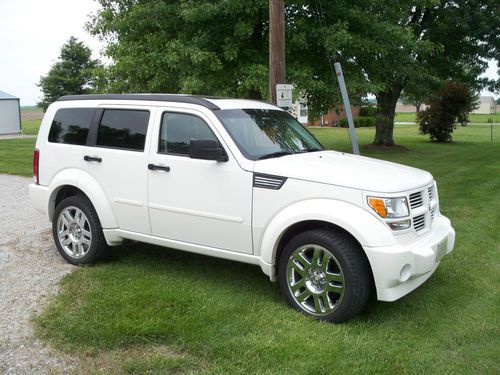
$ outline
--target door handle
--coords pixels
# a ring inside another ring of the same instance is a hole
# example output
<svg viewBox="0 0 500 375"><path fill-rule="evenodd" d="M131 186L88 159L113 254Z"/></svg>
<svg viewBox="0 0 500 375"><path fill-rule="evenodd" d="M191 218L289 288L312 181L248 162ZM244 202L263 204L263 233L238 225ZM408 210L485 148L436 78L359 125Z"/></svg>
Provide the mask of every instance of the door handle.
<svg viewBox="0 0 500 375"><path fill-rule="evenodd" d="M161 170L167 172L171 171L169 166L158 165L152 164L148 164L148 169L151 170Z"/></svg>
<svg viewBox="0 0 500 375"><path fill-rule="evenodd" d="M100 163L102 162L102 158L101 158L97 156L93 156L85 155L84 158L85 161L94 161Z"/></svg>

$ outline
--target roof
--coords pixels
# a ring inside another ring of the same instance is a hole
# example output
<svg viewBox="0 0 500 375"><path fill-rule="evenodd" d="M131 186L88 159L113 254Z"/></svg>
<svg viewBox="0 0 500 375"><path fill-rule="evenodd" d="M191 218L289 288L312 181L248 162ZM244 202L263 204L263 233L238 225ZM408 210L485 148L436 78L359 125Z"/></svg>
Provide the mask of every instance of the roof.
<svg viewBox="0 0 500 375"><path fill-rule="evenodd" d="M495 100L493 96L480 96L480 102L482 103L486 103L491 102Z"/></svg>
<svg viewBox="0 0 500 375"><path fill-rule="evenodd" d="M20 99L6 92L2 91L0 91L0 100L13 99Z"/></svg>
<svg viewBox="0 0 500 375"><path fill-rule="evenodd" d="M218 97L202 96L175 94L93 94L89 95L77 95L61 96L58 101L94 100L130 100L159 101L185 103L200 105L211 110L230 109L244 108L253 109L278 109L278 108L269 103L255 100L237 99Z"/></svg>

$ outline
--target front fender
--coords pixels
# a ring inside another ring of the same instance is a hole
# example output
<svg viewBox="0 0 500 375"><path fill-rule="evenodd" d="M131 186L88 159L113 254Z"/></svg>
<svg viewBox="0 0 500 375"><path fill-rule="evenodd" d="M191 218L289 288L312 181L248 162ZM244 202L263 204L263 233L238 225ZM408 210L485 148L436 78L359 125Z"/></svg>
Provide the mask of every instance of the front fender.
<svg viewBox="0 0 500 375"><path fill-rule="evenodd" d="M274 270L277 247L281 238L289 227L295 224L302 222L311 220L328 222L342 228L348 232L363 246L369 246L374 247L396 245L396 240L387 226L367 211L355 205L345 202L327 199L311 199L292 204L281 211L275 216L265 230L260 247L260 254L262 262L268 265L267 269Z"/></svg>
<svg viewBox="0 0 500 375"><path fill-rule="evenodd" d="M78 169L71 168L63 170L56 174L50 183L48 189L51 193L48 205L49 218L52 218L54 213L57 194L62 187L67 186L74 186L81 190L91 201L98 215L100 221L103 228L114 228L118 227L117 221L115 217L111 206L103 190L94 178L86 172Z"/></svg>

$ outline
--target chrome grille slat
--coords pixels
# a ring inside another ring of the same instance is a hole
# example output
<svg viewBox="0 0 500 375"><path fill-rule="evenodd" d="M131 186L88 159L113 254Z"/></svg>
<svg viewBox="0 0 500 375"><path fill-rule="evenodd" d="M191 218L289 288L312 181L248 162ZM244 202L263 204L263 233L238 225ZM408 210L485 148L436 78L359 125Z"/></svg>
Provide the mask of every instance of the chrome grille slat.
<svg viewBox="0 0 500 375"><path fill-rule="evenodd" d="M428 190L429 201L433 199L433 189L432 187L428 187L427 191Z"/></svg>
<svg viewBox="0 0 500 375"><path fill-rule="evenodd" d="M422 194L421 192L418 192L410 194L409 198L411 210L422 206L423 204Z"/></svg>
<svg viewBox="0 0 500 375"><path fill-rule="evenodd" d="M413 225L415 230L418 231L424 229L425 225L425 214L421 214L423 215L415 216L417 217L413 218Z"/></svg>

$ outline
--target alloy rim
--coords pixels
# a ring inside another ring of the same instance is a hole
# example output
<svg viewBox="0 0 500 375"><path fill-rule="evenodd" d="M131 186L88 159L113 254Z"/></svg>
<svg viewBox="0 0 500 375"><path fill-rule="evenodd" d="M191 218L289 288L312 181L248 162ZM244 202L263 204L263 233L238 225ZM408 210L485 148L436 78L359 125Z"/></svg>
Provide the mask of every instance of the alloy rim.
<svg viewBox="0 0 500 375"><path fill-rule="evenodd" d="M89 252L92 241L92 235L89 221L85 214L78 208L73 206L68 206L60 212L57 223L57 231L59 243L66 253L71 257L77 259L84 257Z"/></svg>
<svg viewBox="0 0 500 375"><path fill-rule="evenodd" d="M338 307L343 299L345 283L343 272L338 261L330 251L323 247L313 244L308 244L300 247L293 251L287 263L287 281L290 292L297 304L307 313L319 316L328 315Z"/></svg>

